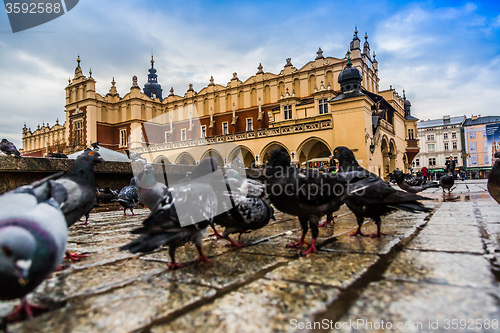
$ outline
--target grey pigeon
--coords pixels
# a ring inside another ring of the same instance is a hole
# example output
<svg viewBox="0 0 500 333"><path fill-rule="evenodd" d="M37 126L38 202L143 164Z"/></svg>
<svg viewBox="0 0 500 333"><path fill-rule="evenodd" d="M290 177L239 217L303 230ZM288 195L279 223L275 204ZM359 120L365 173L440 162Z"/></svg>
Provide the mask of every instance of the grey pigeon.
<svg viewBox="0 0 500 333"><path fill-rule="evenodd" d="M125 150L127 157L133 162L138 162L147 163L147 160L141 157L140 154L139 154L135 152L130 152L132 151L128 150L129 149Z"/></svg>
<svg viewBox="0 0 500 333"><path fill-rule="evenodd" d="M152 164L144 164L144 171L138 182L138 192L139 200L147 207L151 210L156 206L158 200L166 195L167 189L166 185L156 180L155 175L154 168Z"/></svg>
<svg viewBox="0 0 500 333"><path fill-rule="evenodd" d="M119 193L116 199L124 209L124 216L126 216L126 209L129 208L132 214L135 215L133 211L134 207L139 203L138 190L136 183L136 178L132 177L129 185L122 188Z"/></svg>
<svg viewBox="0 0 500 333"><path fill-rule="evenodd" d="M410 193L417 193L425 190L429 188L435 188L440 186L440 184L436 182L426 183L428 184L423 184L419 186L412 186L407 183L404 177L404 176L403 172L399 170L395 170L393 173L397 184L403 190Z"/></svg>
<svg viewBox="0 0 500 333"><path fill-rule="evenodd" d="M302 172L294 166L290 165L290 157L287 151L281 148L271 151L267 164L266 171L266 182L268 186L267 192L272 203L278 210L298 217L302 228L302 235L299 242L287 245L287 247L295 247L299 248L305 244L304 239L310 227L312 232L312 240L310 248L301 254L306 256L312 252L317 252L316 245L316 239L319 232L318 227L320 218L325 215L330 216L342 206L347 182L336 174L328 173L320 173L319 171L311 169Z"/></svg>
<svg viewBox="0 0 500 333"><path fill-rule="evenodd" d="M4 138L0 143L0 150L4 153L8 155L12 155L12 154L16 157L21 157L21 155L20 153L14 144L8 140Z"/></svg>
<svg viewBox="0 0 500 333"><path fill-rule="evenodd" d="M66 174L55 180L56 183L62 185L68 193L66 201L62 204L61 209L65 216L68 228L75 223L83 216L86 216L86 224L90 212L96 203L96 196L95 189L97 186L94 171L94 166L103 161L99 153L89 149L77 158Z"/></svg>
<svg viewBox="0 0 500 333"><path fill-rule="evenodd" d="M496 152L494 156L496 158L497 158L489 174L488 179L487 187L490 194L500 205L500 152Z"/></svg>
<svg viewBox="0 0 500 333"><path fill-rule="evenodd" d="M223 207L223 212L214 218L214 223L225 227L222 237L228 240L233 245L237 247L243 247L247 245L235 242L228 236L233 233L238 233L240 234L248 232L251 230L257 230L262 228L268 224L271 218L274 219L274 209L271 207L269 199L261 197L257 197L242 193L239 191L228 191L227 195L230 197L231 207ZM264 184L260 186L264 189Z"/></svg>
<svg viewBox="0 0 500 333"><path fill-rule="evenodd" d="M21 305L15 308L6 318L15 318L24 311L28 317L32 317L32 307L24 297L35 288L60 265L64 256L68 233L65 218L59 207L59 202L50 194L47 201L39 201L32 188L25 187L21 190L8 192L0 196L0 300L10 300L22 297ZM47 182L50 192L55 193L53 188L58 186L51 180ZM64 196L60 196L58 200L64 200Z"/></svg>
<svg viewBox="0 0 500 333"><path fill-rule="evenodd" d="M210 185L193 179L189 181L185 180L169 188L164 195L153 208L149 217L143 222L143 226L131 232L140 235L137 239L119 249L127 250L133 253L152 251L165 245L169 245L169 254L172 261L167 265L171 269L183 268L184 264L176 263L175 256L176 248L185 244L189 241L194 242L199 254L197 262L211 262L202 251L202 236L215 215L217 210L217 196ZM199 167L206 168L207 164L200 164L192 174L208 174L210 170L201 171Z"/></svg>
<svg viewBox="0 0 500 333"><path fill-rule="evenodd" d="M49 180L38 181L30 185L33 189L39 201L43 201L48 200L50 195L53 195L54 190L49 189L49 184L53 184L52 188L56 190L57 195L61 210L64 215L66 222L68 228L85 215L87 220L90 212L96 203L96 182L93 167L98 163L102 162L102 158L97 152L87 149L84 153L77 158L66 174L59 174L49 177ZM81 255L74 253L67 252L66 257L73 261L77 260L81 257L86 257L86 255ZM64 199L59 198L64 197Z"/></svg>
<svg viewBox="0 0 500 333"><path fill-rule="evenodd" d="M385 215L395 210L399 209L410 212L428 212L433 210L422 205L418 200L424 200L428 198L394 189L379 177L360 166L356 160L352 151L346 147L338 147L334 149L334 158L338 161L339 167L338 175L349 180L350 186L345 202L349 209L355 214L358 225L356 232L352 233L351 236L358 235L366 236L360 231L365 217L371 218L375 221L377 228L377 233L369 236L374 237L379 237L383 234L381 231L381 216Z"/></svg>

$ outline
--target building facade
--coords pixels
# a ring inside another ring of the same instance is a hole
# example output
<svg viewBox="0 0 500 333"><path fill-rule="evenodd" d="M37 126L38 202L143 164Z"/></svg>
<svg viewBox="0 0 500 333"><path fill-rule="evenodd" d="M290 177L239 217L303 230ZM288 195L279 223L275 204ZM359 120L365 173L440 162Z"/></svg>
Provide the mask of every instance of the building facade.
<svg viewBox="0 0 500 333"><path fill-rule="evenodd" d="M413 165L414 171L418 171L424 166L433 171L443 171L447 160L452 156L456 163L456 168L463 167L462 150L462 138L461 129L466 119L465 116L450 117L448 114L439 119L420 121L417 123L418 135L420 147L420 153L414 158Z"/></svg>
<svg viewBox="0 0 500 333"><path fill-rule="evenodd" d="M467 118L464 124L465 152L464 156L466 161L467 171L471 177L483 178L487 176L487 173L491 168L494 163L494 153L499 150L500 138L497 133L496 128L500 127L500 116L487 116L483 117L479 116L472 116L471 118Z"/></svg>
<svg viewBox="0 0 500 333"><path fill-rule="evenodd" d="M141 153L148 161L181 164L196 164L206 156L214 156L223 165L230 163L238 154L246 167L251 164L260 165L266 162L268 152L281 146L289 152L293 162L300 163L319 157L328 157L336 146L346 146L352 149L361 165L384 178L396 168L407 170L419 149L417 133L417 119L411 116L411 103L393 89L379 90L378 65L375 53L371 53L367 34L362 45L356 30L345 58L325 57L320 48L312 60L298 68L294 66L289 57L280 73L265 72L260 63L254 76L241 81L236 72L226 85L216 84L212 76L207 86L196 93L190 84L185 94L177 95L172 87L168 96L164 97L152 56L147 83L142 92L134 75L130 91L123 96L118 93L113 79L109 92L104 97L95 91L96 82L90 74L87 78L83 73L78 58L74 76L66 87L66 121L63 127L68 151L80 145L87 146L96 141L104 147L120 151L128 149ZM30 145L30 134L22 137L26 155L38 153L44 141L35 141L38 145Z"/></svg>

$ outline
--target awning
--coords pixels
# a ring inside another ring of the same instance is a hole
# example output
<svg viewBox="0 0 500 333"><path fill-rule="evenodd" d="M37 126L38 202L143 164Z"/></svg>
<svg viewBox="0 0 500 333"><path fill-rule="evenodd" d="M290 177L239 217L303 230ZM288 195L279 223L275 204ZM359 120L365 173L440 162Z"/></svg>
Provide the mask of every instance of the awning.
<svg viewBox="0 0 500 333"><path fill-rule="evenodd" d="M131 162L131 161L125 154L106 148L98 146L98 148L93 150L100 154L104 161L125 162ZM69 159L75 159L85 151L83 150L69 155L68 156Z"/></svg>

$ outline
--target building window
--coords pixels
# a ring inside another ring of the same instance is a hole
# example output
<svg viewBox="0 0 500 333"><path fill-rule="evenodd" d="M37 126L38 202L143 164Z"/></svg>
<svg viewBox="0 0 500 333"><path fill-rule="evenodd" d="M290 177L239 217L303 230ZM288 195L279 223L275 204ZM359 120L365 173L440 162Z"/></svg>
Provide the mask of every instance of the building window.
<svg viewBox="0 0 500 333"><path fill-rule="evenodd" d="M454 149L458 149L457 146L457 142L453 142L452 144L452 148Z"/></svg>
<svg viewBox="0 0 500 333"><path fill-rule="evenodd" d="M436 158L429 158L429 166L436 166Z"/></svg>
<svg viewBox="0 0 500 333"><path fill-rule="evenodd" d="M430 134L428 135L427 136L427 140L429 141L433 141L434 139L434 134Z"/></svg>
<svg viewBox="0 0 500 333"><path fill-rule="evenodd" d="M201 128L201 132L200 136L201 138L205 138L206 136L206 125L202 125Z"/></svg>
<svg viewBox="0 0 500 333"><path fill-rule="evenodd" d="M253 131L253 118L247 118L246 121L246 131Z"/></svg>
<svg viewBox="0 0 500 333"><path fill-rule="evenodd" d="M459 157L455 156L453 158L456 166L458 166L458 158Z"/></svg>
<svg viewBox="0 0 500 333"><path fill-rule="evenodd" d="M170 141L170 131L166 131L165 134L165 143L171 142Z"/></svg>
<svg viewBox="0 0 500 333"><path fill-rule="evenodd" d="M486 138L487 137L486 132L484 129L482 133L483 133L483 138Z"/></svg>
<svg viewBox="0 0 500 333"><path fill-rule="evenodd" d="M415 166L419 166L420 164L420 163L419 159L415 159Z"/></svg>
<svg viewBox="0 0 500 333"><path fill-rule="evenodd" d="M478 165L478 156L476 155L471 155L471 165Z"/></svg>
<svg viewBox="0 0 500 333"><path fill-rule="evenodd" d="M490 165L489 159L489 155L488 154L484 154L484 164L486 165Z"/></svg>
<svg viewBox="0 0 500 333"><path fill-rule="evenodd" d="M430 152L434 152L435 150L435 145L433 144L428 144L428 151Z"/></svg>
<svg viewBox="0 0 500 333"><path fill-rule="evenodd" d="M186 129L181 129L181 141L186 141Z"/></svg>
<svg viewBox="0 0 500 333"><path fill-rule="evenodd" d="M328 104L327 99L320 99L319 102L319 114L324 114L328 113Z"/></svg>
<svg viewBox="0 0 500 333"><path fill-rule="evenodd" d="M444 150L449 150L449 143L445 142L447 143L444 143Z"/></svg>
<svg viewBox="0 0 500 333"><path fill-rule="evenodd" d="M127 130L125 129L120 129L120 147L126 147L127 145Z"/></svg>
<svg viewBox="0 0 500 333"><path fill-rule="evenodd" d="M83 120L78 120L73 123L74 127L74 141L75 145L79 145L83 144Z"/></svg>
<svg viewBox="0 0 500 333"><path fill-rule="evenodd" d="M414 138L414 129L408 129L408 139L413 140Z"/></svg>
<svg viewBox="0 0 500 333"><path fill-rule="evenodd" d="M476 142L470 142L470 152L475 152L477 151Z"/></svg>
<svg viewBox="0 0 500 333"><path fill-rule="evenodd" d="M284 119L287 120L292 119L292 105L286 105L282 108L284 108Z"/></svg>
<svg viewBox="0 0 500 333"><path fill-rule="evenodd" d="M227 135L228 133L228 122L223 122L222 125L222 129L223 135Z"/></svg>
<svg viewBox="0 0 500 333"><path fill-rule="evenodd" d="M471 139L475 139L475 132L469 132L469 138Z"/></svg>
<svg viewBox="0 0 500 333"><path fill-rule="evenodd" d="M444 133L443 135L443 139L448 139L448 133Z"/></svg>
<svg viewBox="0 0 500 333"><path fill-rule="evenodd" d="M452 139L456 139L457 135L456 137L456 132L452 132Z"/></svg>

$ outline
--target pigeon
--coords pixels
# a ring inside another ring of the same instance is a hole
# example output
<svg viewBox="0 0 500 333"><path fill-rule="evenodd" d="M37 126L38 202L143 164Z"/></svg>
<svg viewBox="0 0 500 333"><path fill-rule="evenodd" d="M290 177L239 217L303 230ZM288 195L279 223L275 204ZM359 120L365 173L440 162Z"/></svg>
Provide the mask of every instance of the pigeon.
<svg viewBox="0 0 500 333"><path fill-rule="evenodd" d="M82 216L86 215L86 220L85 225L88 221L88 217L90 212L96 203L96 195L95 191L96 185L95 175L93 170L95 165L103 161L102 157L97 152L87 149L84 153L77 158L66 174L54 181L63 186L66 190L68 194L68 199L63 204L61 208L65 216L68 228L78 221Z"/></svg>
<svg viewBox="0 0 500 333"><path fill-rule="evenodd" d="M97 187L96 192L96 198L97 204L104 204L109 203L113 201L116 201L117 195L118 197L118 192L109 188L103 189L99 188L101 187Z"/></svg>
<svg viewBox="0 0 500 333"><path fill-rule="evenodd" d="M52 179L46 182L49 194L46 201L39 201L38 197L33 188L28 186L0 195L0 300L9 300L21 298L21 305L17 306L6 318L11 320L24 312L28 317L32 318L32 310L41 308L28 303L25 296L33 290L50 274L57 269L63 260L68 234L65 217L60 208L60 202L65 201L64 192Z"/></svg>
<svg viewBox="0 0 500 333"><path fill-rule="evenodd" d="M488 179L487 187L490 194L500 205L500 152L496 152L494 156L496 158L497 158L489 174Z"/></svg>
<svg viewBox="0 0 500 333"><path fill-rule="evenodd" d="M126 209L129 208L132 214L135 215L133 211L134 207L139 203L138 190L136 183L136 177L132 177L129 185L122 188L119 193L116 199L124 209L124 215L122 216L127 216Z"/></svg>
<svg viewBox="0 0 500 333"><path fill-rule="evenodd" d="M169 245L169 254L172 260L168 264L169 269L177 269L186 265L176 262L175 257L176 248L185 244L190 241L194 243L199 253L198 262L211 263L202 250L202 237L208 225L212 222L217 210L217 196L210 185L194 178L193 180L184 180L167 189L165 195L159 199L153 208L150 215L143 223L142 227L133 230L132 234L141 234L138 238L120 248L120 250L127 250L133 253L142 252L150 252L165 245ZM208 163L202 163L194 170L192 174L209 174L211 170L199 170L206 167Z"/></svg>
<svg viewBox="0 0 500 333"><path fill-rule="evenodd" d="M230 184L229 189L226 193L230 198L230 206L225 207L226 201L222 201L222 213L218 215L214 218L214 223L225 227L224 231L221 237L229 241L233 246L240 247L245 247L245 244L235 242L228 236L233 233L238 233L240 234L255 230L261 229L269 223L270 219L274 219L274 209L271 207L269 199L266 198L265 187L261 182L249 179L244 179L233 169L226 170L226 179Z"/></svg>
<svg viewBox="0 0 500 333"><path fill-rule="evenodd" d="M338 162L340 170L336 173L350 180L350 188L345 202L349 209L355 214L358 225L356 232L352 233L351 236L360 235L364 236L379 237L384 234L381 231L381 216L385 215L395 210L399 209L411 212L429 212L433 209L426 207L416 200L429 199L418 195L397 190L392 187L379 177L360 166L356 160L353 153L349 148L340 146L334 149L334 157ZM377 234L366 235L361 232L361 227L365 217L371 218L375 221L377 228Z"/></svg>
<svg viewBox="0 0 500 333"><path fill-rule="evenodd" d="M144 164L144 171L138 182L138 194L140 202L142 203L151 210L155 207L158 200L166 195L167 187L166 185L157 181L155 177L155 173L154 168L152 164Z"/></svg>
<svg viewBox="0 0 500 333"><path fill-rule="evenodd" d="M14 191L19 192L28 192L34 194L39 203L47 201L53 196L59 204L59 207L63 214L68 228L85 215L87 220L90 212L96 204L96 183L93 169L94 165L103 161L99 154L87 148L84 153L78 157L66 173L60 172L49 176L28 185L22 186ZM75 261L82 257L87 256L66 251L66 258Z"/></svg>
<svg viewBox="0 0 500 333"><path fill-rule="evenodd" d="M128 150L129 149L125 150L127 157L133 162L138 162L147 163L147 160L141 157L140 154L139 154L135 152L130 152L132 151Z"/></svg>
<svg viewBox="0 0 500 333"><path fill-rule="evenodd" d="M325 215L330 216L342 206L345 195L347 182L336 174L328 173L321 173L316 170L312 169L301 172L295 167L290 165L290 157L287 151L283 149L278 149L270 152L270 156L267 163L266 170L266 174L267 192L272 203L278 210L298 217L302 227L302 235L299 242L287 245L287 247L294 247L298 248L305 244L304 239L310 226L312 233L312 240L310 248L301 254L306 255L317 252L316 245L316 239L318 235L318 226L320 218Z"/></svg>
<svg viewBox="0 0 500 333"><path fill-rule="evenodd" d="M7 155L12 155L12 153L15 157L20 158L21 156L20 152L18 150L14 144L8 140L4 138L0 143L0 150Z"/></svg>
<svg viewBox="0 0 500 333"><path fill-rule="evenodd" d="M425 190L429 188L435 188L440 186L438 182L433 182L425 184L418 186L412 186L408 184L405 180L403 172L399 170L396 170L393 172L396 182L401 189L409 193L417 193Z"/></svg>
<svg viewBox="0 0 500 333"><path fill-rule="evenodd" d="M441 177L440 180L440 185L443 189L443 193L444 195L446 189L448 190L448 194L451 194L452 188L454 185L454 178L455 162L451 156L450 157L448 161L446 161L446 167L445 169L446 175Z"/></svg>
<svg viewBox="0 0 500 333"><path fill-rule="evenodd" d="M69 157L65 154L61 153L57 153L49 152L48 155L48 157L57 158L63 158L67 159Z"/></svg>

